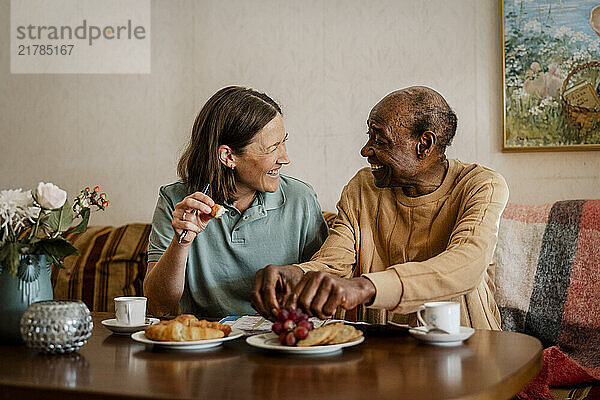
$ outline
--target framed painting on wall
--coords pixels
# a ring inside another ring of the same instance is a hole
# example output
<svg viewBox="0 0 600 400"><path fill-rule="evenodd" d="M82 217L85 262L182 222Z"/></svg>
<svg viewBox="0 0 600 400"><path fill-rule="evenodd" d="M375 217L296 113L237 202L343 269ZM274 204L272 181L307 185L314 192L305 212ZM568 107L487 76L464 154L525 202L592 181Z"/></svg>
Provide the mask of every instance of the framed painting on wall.
<svg viewBox="0 0 600 400"><path fill-rule="evenodd" d="M501 0L503 17L504 62L503 66L504 128L503 151L600 150L600 0Z"/></svg>

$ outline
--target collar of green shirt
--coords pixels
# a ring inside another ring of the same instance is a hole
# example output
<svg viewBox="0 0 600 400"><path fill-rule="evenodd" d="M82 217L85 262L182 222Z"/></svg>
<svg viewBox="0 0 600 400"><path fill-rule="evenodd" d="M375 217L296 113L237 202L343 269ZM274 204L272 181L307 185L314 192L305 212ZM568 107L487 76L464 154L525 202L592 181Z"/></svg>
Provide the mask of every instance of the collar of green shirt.
<svg viewBox="0 0 600 400"><path fill-rule="evenodd" d="M281 185L280 185L277 191L273 193L269 192L257 192L257 196L255 200L250 207L256 206L257 202L259 206L263 206L265 211L273 210L281 207L284 205L286 198L284 190ZM225 202L225 205L229 207L234 207L230 204Z"/></svg>
<svg viewBox="0 0 600 400"><path fill-rule="evenodd" d="M271 210L279 208L283 206L285 202L285 194L282 185L280 185L277 191L273 193L267 192L259 192L258 195L260 197L259 201L264 205L266 211Z"/></svg>

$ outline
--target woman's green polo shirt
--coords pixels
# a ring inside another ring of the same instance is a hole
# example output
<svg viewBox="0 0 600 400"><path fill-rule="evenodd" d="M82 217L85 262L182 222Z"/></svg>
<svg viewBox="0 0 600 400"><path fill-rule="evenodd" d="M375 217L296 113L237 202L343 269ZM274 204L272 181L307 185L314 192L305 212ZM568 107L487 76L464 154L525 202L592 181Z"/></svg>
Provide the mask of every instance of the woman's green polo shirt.
<svg viewBox="0 0 600 400"><path fill-rule="evenodd" d="M228 315L251 315L256 313L249 302L256 272L269 264L284 265L308 261L323 243L329 233L315 193L311 186L293 177L281 175L278 189L275 193L259 192L250 207L242 215L234 206L225 204L227 211L221 219L212 219L205 230L195 237L188 255L184 290L180 303L181 311L203 317L220 317ZM171 223L174 206L189 194L181 181L160 188L159 197L153 218L148 250L148 262L157 262L171 242L174 234Z"/></svg>

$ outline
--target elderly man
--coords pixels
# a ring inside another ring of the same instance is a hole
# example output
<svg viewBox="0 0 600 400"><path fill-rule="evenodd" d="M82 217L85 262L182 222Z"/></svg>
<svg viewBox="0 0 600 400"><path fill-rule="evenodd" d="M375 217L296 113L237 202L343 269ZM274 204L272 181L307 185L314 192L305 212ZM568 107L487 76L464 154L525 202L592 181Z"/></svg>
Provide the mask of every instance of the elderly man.
<svg viewBox="0 0 600 400"><path fill-rule="evenodd" d="M446 159L445 152L455 134L457 123L456 115L439 93L427 87L411 87L390 93L372 109L368 119L368 140L360 154L367 159L371 167L361 169L344 188L337 206L338 214L327 240L310 261L302 264L281 266L270 265L257 272L253 292L253 305L261 314L273 318L282 307L298 305L310 314L323 318L331 317L339 306L347 311L358 306L358 319L373 323L397 322L416 324L415 312L421 304L428 301L451 300L461 303L461 325L487 329L500 329L500 315L494 299L493 258L500 216L508 199L507 185L500 174L483 166Z"/></svg>

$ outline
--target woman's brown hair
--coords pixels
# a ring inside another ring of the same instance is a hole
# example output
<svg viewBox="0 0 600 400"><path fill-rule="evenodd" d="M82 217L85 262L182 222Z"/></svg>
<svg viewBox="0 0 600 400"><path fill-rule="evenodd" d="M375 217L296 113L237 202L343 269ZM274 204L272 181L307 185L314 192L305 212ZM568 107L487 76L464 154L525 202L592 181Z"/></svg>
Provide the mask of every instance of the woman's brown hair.
<svg viewBox="0 0 600 400"><path fill-rule="evenodd" d="M218 91L207 101L196 117L189 142L178 163L177 170L179 176L189 192L201 191L206 184L210 184L210 196L217 203L231 203L235 200L236 188L234 170L225 166L219 159L218 148L222 145L227 145L235 155L242 155L246 146L251 143L255 135L281 111L279 105L267 95L248 88L233 86L229 86Z"/></svg>

